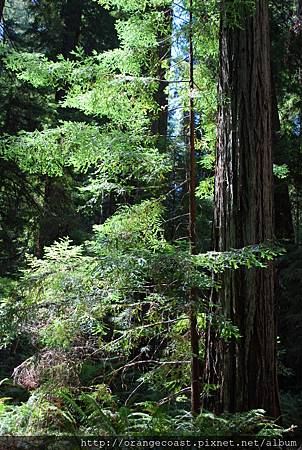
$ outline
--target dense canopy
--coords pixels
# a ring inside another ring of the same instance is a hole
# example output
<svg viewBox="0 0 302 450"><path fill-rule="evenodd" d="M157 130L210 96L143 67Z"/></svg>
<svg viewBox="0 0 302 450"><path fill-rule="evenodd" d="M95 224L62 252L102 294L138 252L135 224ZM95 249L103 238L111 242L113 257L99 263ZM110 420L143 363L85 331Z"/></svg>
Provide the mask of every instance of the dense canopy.
<svg viewBox="0 0 302 450"><path fill-rule="evenodd" d="M302 133L301 129L302 105L302 4L300 0L96 0L0 0L0 130L0 297L0 435L39 436L53 435L146 436L222 436L245 435L282 436L286 429L301 430L302 422L302 328L301 324L302 260Z"/></svg>

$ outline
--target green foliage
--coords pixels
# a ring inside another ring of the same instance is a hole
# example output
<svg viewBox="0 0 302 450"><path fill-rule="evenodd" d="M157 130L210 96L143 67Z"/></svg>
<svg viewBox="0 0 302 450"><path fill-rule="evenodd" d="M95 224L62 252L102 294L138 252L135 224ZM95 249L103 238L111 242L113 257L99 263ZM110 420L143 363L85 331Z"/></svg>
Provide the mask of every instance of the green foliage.
<svg viewBox="0 0 302 450"><path fill-rule="evenodd" d="M77 87L70 91L63 105L66 107L77 108L89 115L93 115L99 118L107 118L119 129L126 126L134 133L141 134L142 129L146 131L145 127L150 125L150 120L154 114L156 106L152 98L152 93L155 90L156 84L142 81L138 79L128 80L121 77L116 77L115 79L107 81L101 79L96 81L95 85L91 88L85 90Z"/></svg>
<svg viewBox="0 0 302 450"><path fill-rule="evenodd" d="M101 4L107 8L115 8L127 12L145 12L149 8L158 8L168 6L171 4L171 0L153 0L149 1L129 0L124 1L120 0L98 0L100 4Z"/></svg>
<svg viewBox="0 0 302 450"><path fill-rule="evenodd" d="M14 381L32 392L29 401L19 404L6 399L0 402L0 434L39 435L43 434L114 435L129 433L136 435L226 435L260 433L278 435L283 431L260 410L240 414L216 416L206 411L193 418L189 411L190 375L190 296L193 288L196 292L196 307L201 359L204 351L204 337L208 320L212 320L224 341L241 340L240 330L222 314L211 314L210 291L220 289L219 275L226 270L265 268L266 264L284 252L278 247L263 243L222 253L210 252L190 256L186 227L187 205L186 181L187 169L185 137L168 138L154 134L158 120L166 109L159 96L161 89L169 95L174 77L188 80L187 46L188 24L182 20L175 35L186 54L174 62L170 46L172 1L102 0L97 3L85 2L81 27L80 46L66 58L59 56L64 24L60 0L36 2L29 7L33 14L23 39L30 41L34 29L41 40L21 50L2 44L0 50L4 74L0 79L5 105L26 89L20 97L36 107L34 119L25 123L22 115L16 126L1 113L1 124L4 134L0 147L1 163L11 180L1 185L0 207L7 215L6 223L10 223L13 199L29 197L33 205L22 218L25 224L18 236L13 232L11 240L0 230L6 243L16 242L22 256L27 251L26 268L18 260L16 279L0 278L0 333L2 349L30 343L30 354L14 369ZM217 96L219 9L216 0L193 4L194 90L190 92L188 83L179 83L178 91L184 119L188 110L188 95L193 96L196 109L196 154L198 166L198 248L205 248L203 238L210 240L215 156ZM98 11L98 16L115 22L119 46L115 35L102 37L84 34L93 18L89 11ZM253 1L239 1L227 3L227 15L233 26L241 26L241 18L251 12ZM64 226L77 212L86 213L90 221L86 227L79 221L77 242L59 236L71 235L69 228ZM275 166L275 174L280 178L293 179L292 164L282 163ZM297 97L291 97L284 105L283 116L296 113ZM71 203L58 212L59 226L55 220L53 203ZM6 85L11 77L14 81L13 93L9 93ZM206 385L202 395L206 395L218 386ZM90 40L98 43L99 53L91 48ZM181 126L184 136L188 127L185 118ZM99 4L111 11L115 20ZM25 210L26 201L17 204ZM290 133L288 124L282 132ZM19 189L11 193L17 183Z"/></svg>
<svg viewBox="0 0 302 450"><path fill-rule="evenodd" d="M44 259L31 258L23 280L23 291L26 301L18 305L25 315L24 331L29 330L37 345L52 349L71 351L85 341L88 353L96 351L104 357L118 356L118 366L113 372L127 371L127 360L134 351L147 355L151 370L131 376L131 382L145 384L158 395L183 389L188 382L190 352L186 336L188 328L188 315L187 298L192 285L200 291L199 326L201 330L205 327L204 299L209 289L215 286L208 270L219 272L244 266L253 267L263 267L263 262L279 254L280 250L262 246L254 246L239 250L217 254L212 252L192 257L187 253L172 246L165 241L162 223L163 209L158 201L145 201L138 205L124 208L95 230L95 239L83 246L73 246L67 238L45 249ZM222 339L240 338L237 328L223 317L216 318ZM104 379L111 379L112 368L105 366ZM144 358L137 364L144 366ZM163 347L159 341L166 342Z"/></svg>
<svg viewBox="0 0 302 450"><path fill-rule="evenodd" d="M201 199L210 198L212 198L214 194L214 179L213 177L209 177L204 180L202 180L196 190L196 196Z"/></svg>
<svg viewBox="0 0 302 450"><path fill-rule="evenodd" d="M21 329L20 324L25 318L26 314L21 311L19 316L18 300L16 297L16 293L17 283L8 278L0 278L0 349L5 348L10 345L13 340L21 333L22 333Z"/></svg>
<svg viewBox="0 0 302 450"><path fill-rule="evenodd" d="M200 430L206 430L204 435L229 436L251 435L274 436L282 436L283 428L276 424L274 420L267 417L264 410L259 409L243 413L231 414L223 414L222 416L218 417L211 413L201 414L196 420Z"/></svg>
<svg viewBox="0 0 302 450"><path fill-rule="evenodd" d="M280 179L284 179L288 177L289 173L289 169L286 164L282 164L284 165L274 165L273 170L274 175L278 178Z"/></svg>
<svg viewBox="0 0 302 450"><path fill-rule="evenodd" d="M163 249L167 248L167 243L164 238L162 223L163 209L161 204L157 201L148 200L132 207L125 206L116 214L102 225L95 226L96 238L96 246L100 245L122 251L127 251L138 252L142 249L153 250Z"/></svg>
<svg viewBox="0 0 302 450"><path fill-rule="evenodd" d="M227 269L237 269L241 267L247 267L248 269L253 267L258 268L262 268L266 267L265 262L270 261L281 255L286 251L280 247L269 245L261 244L259 245L254 245L248 246L242 249L234 249L228 252L209 252L203 255L196 255L196 261L197 265L212 270L216 273L222 272Z"/></svg>
<svg viewBox="0 0 302 450"><path fill-rule="evenodd" d="M65 60L62 56L58 57L58 62L50 62L42 53L34 53L24 52L8 51L6 58L6 67L18 74L18 79L29 82L36 88L50 85L57 88L61 83L66 81L71 75L72 69L74 65L73 61Z"/></svg>
<svg viewBox="0 0 302 450"><path fill-rule="evenodd" d="M90 188L97 188L99 192L107 186L118 189L131 189L131 185L135 180L147 185L159 183L165 176L170 167L169 160L165 155L161 155L158 150L152 147L152 143L148 148L148 142L143 142L141 138L110 129L76 122L64 122L60 127L27 133L21 132L19 136L3 138L0 150L4 159L16 161L23 170L32 174L47 174L51 176L63 176L65 167L70 167L79 172L86 172L91 166L96 168L96 179Z"/></svg>
<svg viewBox="0 0 302 450"><path fill-rule="evenodd" d="M302 425L302 413L301 415L302 400L300 392L294 393L296 392L282 392L280 400L283 413L284 421L284 425L289 427L294 424L298 426L298 430L300 430Z"/></svg>
<svg viewBox="0 0 302 450"><path fill-rule="evenodd" d="M256 7L256 3L255 0L235 0L231 2L227 0L223 3L224 8L226 21L227 26L233 28L242 28L245 26L245 22L246 18L252 15Z"/></svg>
<svg viewBox="0 0 302 450"><path fill-rule="evenodd" d="M68 389L57 389L50 393L40 391L35 393L25 405L12 407L6 404L1 412L1 434L25 435L30 434L36 435L43 434L46 429L48 434L70 434L113 436L131 433L132 436L155 436L231 436L250 435L269 436L281 436L284 430L265 414L264 410L256 410L245 413L231 415L227 414L219 417L209 412L203 412L197 417L193 419L188 410L176 409L176 405L159 407L156 403L147 401L138 403L131 408L123 406L117 406L110 392L105 385L95 386L91 392L78 395Z"/></svg>

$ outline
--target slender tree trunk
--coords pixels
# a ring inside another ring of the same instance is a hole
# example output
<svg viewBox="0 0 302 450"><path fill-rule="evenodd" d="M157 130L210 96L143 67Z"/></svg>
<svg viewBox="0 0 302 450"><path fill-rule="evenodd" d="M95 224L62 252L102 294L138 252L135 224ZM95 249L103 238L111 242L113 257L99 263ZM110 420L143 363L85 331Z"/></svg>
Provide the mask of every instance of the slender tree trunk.
<svg viewBox="0 0 302 450"><path fill-rule="evenodd" d="M190 28L189 45L190 87L189 113L190 115L190 165L189 188L189 228L190 248L192 256L197 253L196 221L196 198L195 194L196 188L196 168L195 145L195 125L194 102L192 94L194 87L194 65L192 26L193 19L192 10L192 0L190 0ZM201 392L200 379L199 341L197 317L196 305L197 301L197 293L196 288L192 287L190 293L190 328L191 350L192 354L191 359L191 406L192 414L196 415L200 413L201 402L200 397Z"/></svg>
<svg viewBox="0 0 302 450"><path fill-rule="evenodd" d="M272 97L268 11L266 0L255 0L255 10L244 11L240 28L231 23L226 7L230 2L222 1L220 40L220 67L218 131L215 190L215 250L223 251L273 239L273 185L272 162ZM220 386L211 400L211 405L216 412L227 411L231 412L262 408L275 417L280 415L276 369L276 327L274 289L274 269L271 263L267 269L240 270L223 275L223 289L215 300L219 304L218 312L234 323L239 329L241 337L224 342L215 327L210 322L206 344L206 382Z"/></svg>

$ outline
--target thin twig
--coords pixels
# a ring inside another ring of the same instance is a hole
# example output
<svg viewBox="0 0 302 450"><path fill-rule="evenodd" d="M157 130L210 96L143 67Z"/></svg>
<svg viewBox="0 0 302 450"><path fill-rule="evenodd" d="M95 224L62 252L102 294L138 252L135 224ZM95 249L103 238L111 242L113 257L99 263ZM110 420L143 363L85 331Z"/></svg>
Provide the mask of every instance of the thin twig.
<svg viewBox="0 0 302 450"><path fill-rule="evenodd" d="M150 364L154 364L163 366L166 365L174 365L185 364L189 364L190 362L189 360L185 360L179 361L181 360L173 361L166 361L146 360L139 360L141 361L137 361L130 363L129 363L113 371L110 375L116 375L118 372L123 371L123 372L128 369L139 365Z"/></svg>
<svg viewBox="0 0 302 450"><path fill-rule="evenodd" d="M188 393L191 392L191 386L184 388L179 391L175 393L173 393L159 401L157 404L159 406L164 405L162 404L166 403L172 399L176 397L180 394L184 393Z"/></svg>

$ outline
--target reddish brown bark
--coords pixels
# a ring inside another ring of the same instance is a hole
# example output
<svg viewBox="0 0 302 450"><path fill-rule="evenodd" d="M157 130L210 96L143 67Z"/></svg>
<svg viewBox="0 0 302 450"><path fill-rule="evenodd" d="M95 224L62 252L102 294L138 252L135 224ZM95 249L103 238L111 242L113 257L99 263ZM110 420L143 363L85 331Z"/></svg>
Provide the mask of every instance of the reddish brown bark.
<svg viewBox="0 0 302 450"><path fill-rule="evenodd" d="M223 251L273 239L273 186L272 163L272 97L269 28L267 2L263 0L256 0L255 10L243 12L241 27L236 27L231 23L225 8L228 1L222 3L222 12L220 36L220 67L218 133L215 191L215 250ZM266 270L243 270L226 273L223 278L224 287L216 300L219 306L218 311L233 322L240 330L241 338L232 340L227 343L221 340L216 329L210 324L207 339L206 364L206 382L220 385L212 399L212 406L215 411L242 411L257 408L262 408L275 417L280 415L276 371L276 335L274 293L274 266L270 264Z"/></svg>

